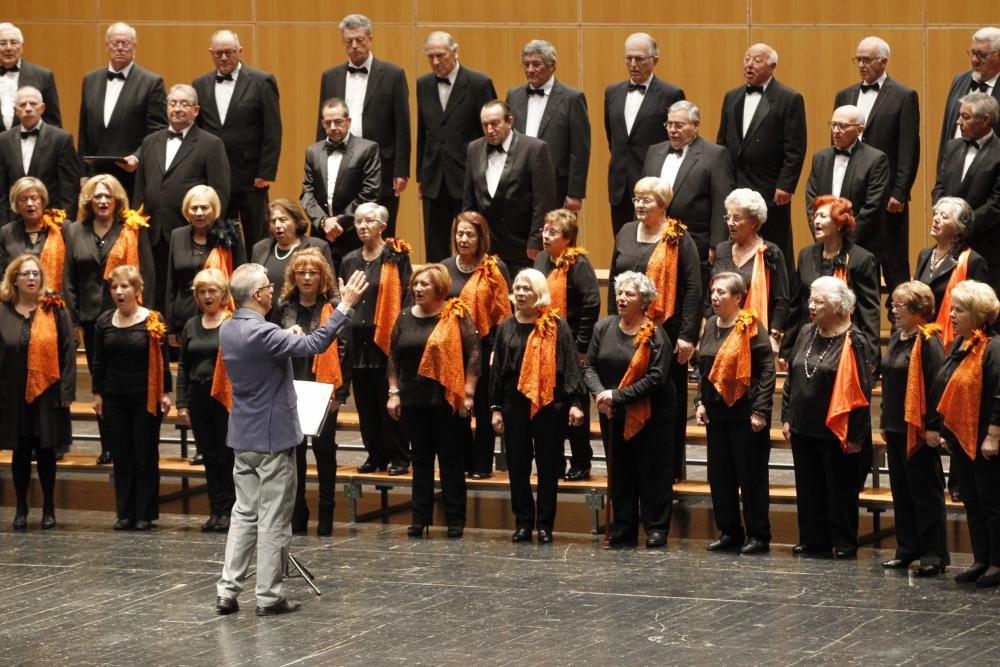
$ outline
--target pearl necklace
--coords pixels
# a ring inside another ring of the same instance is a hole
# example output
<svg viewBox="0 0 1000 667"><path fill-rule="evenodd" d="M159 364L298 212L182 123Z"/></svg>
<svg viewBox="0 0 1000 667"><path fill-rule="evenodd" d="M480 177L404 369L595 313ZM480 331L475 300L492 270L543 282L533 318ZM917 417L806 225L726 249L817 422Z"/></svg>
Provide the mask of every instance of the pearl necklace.
<svg viewBox="0 0 1000 667"><path fill-rule="evenodd" d="M466 268L462 263L460 255L456 255L455 258L456 262L456 266L461 273L466 274L473 272L478 266L478 262L470 268Z"/></svg>
<svg viewBox="0 0 1000 667"><path fill-rule="evenodd" d="M279 249L278 243L276 241L274 248L274 254L276 259L280 261L284 261L288 259L288 258L300 244L298 242L291 246L286 252L284 256L280 256L278 253Z"/></svg>
<svg viewBox="0 0 1000 667"><path fill-rule="evenodd" d="M821 353L811 371L809 368L809 358L812 352L813 346L818 335L818 328L814 330L813 336L807 349L805 355L803 362L804 370L806 378L810 380L814 376L823 360L833 346L833 342L837 336L829 338L824 338L827 343L825 350Z"/></svg>

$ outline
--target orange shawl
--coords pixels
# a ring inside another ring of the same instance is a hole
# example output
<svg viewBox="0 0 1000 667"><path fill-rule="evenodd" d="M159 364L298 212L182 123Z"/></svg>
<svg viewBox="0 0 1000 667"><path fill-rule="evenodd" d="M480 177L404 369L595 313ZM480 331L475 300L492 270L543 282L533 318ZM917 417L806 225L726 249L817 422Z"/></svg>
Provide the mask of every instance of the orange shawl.
<svg viewBox="0 0 1000 667"><path fill-rule="evenodd" d="M756 313L764 328L768 330L768 306L770 290L770 272L766 265L765 254L767 250L766 244L762 243L756 249L750 284L744 303L746 308Z"/></svg>
<svg viewBox="0 0 1000 667"><path fill-rule="evenodd" d="M61 375L59 355L59 345L56 312L65 306L62 300L55 292L48 292L37 306L31 326L27 364L27 377L25 391L25 401L30 404L52 385L59 381Z"/></svg>
<svg viewBox="0 0 1000 667"><path fill-rule="evenodd" d="M530 416L533 419L540 409L553 402L556 379L557 347L557 336L559 315L557 309L550 308L538 316L534 328L528 337L523 355L517 389L531 401Z"/></svg>
<svg viewBox="0 0 1000 667"><path fill-rule="evenodd" d="M163 339L166 334L166 327L162 322L160 314L154 310L150 310L146 323L149 341L148 350L147 393L147 411L155 417L158 413L158 403L163 394L164 364L162 346Z"/></svg>
<svg viewBox="0 0 1000 667"><path fill-rule="evenodd" d="M971 249L966 249L959 255L956 266L952 272L944 292L936 322L942 329L942 342L947 350L955 336L950 316L952 291L958 283L967 279L969 258L971 253Z"/></svg>
<svg viewBox="0 0 1000 667"><path fill-rule="evenodd" d="M936 324L929 324L920 327L911 352L908 368L904 406L904 418L907 425L907 457L910 458L922 444L920 440L924 434L924 419L926 412L926 395L922 364L923 342L941 331L941 327Z"/></svg>
<svg viewBox="0 0 1000 667"><path fill-rule="evenodd" d="M739 311L734 327L717 353L708 377L728 406L732 407L748 390L751 382L751 341L756 333L757 314L752 308Z"/></svg>
<svg viewBox="0 0 1000 667"><path fill-rule="evenodd" d="M968 352L955 370L948 382L938 404L937 409L942 416L944 425L953 433L971 461L976 458L983 375L982 362L989 339L982 330L976 330L969 339L962 342L961 349Z"/></svg>
<svg viewBox="0 0 1000 667"><path fill-rule="evenodd" d="M457 297L448 300L438 317L438 322L428 338L418 370L419 375L434 380L443 386L446 399L455 413L464 408L465 394L465 372L460 320L469 316L469 312L462 300Z"/></svg>
<svg viewBox="0 0 1000 667"><path fill-rule="evenodd" d="M656 324L660 325L674 315L675 310L679 251L679 243L687 228L684 224L673 218L667 218L666 228L661 239L649 259L645 273L653 282L657 289L657 296L647 309L647 314Z"/></svg>
<svg viewBox="0 0 1000 667"><path fill-rule="evenodd" d="M225 275L227 279L231 276L233 269L233 254L231 249L220 246L216 246L209 253L203 265L203 269L214 268L219 270ZM228 298L226 305L230 311L235 309L235 303L231 295Z"/></svg>
<svg viewBox="0 0 1000 667"><path fill-rule="evenodd" d="M220 343L215 366L210 394L213 398L226 407L227 411L232 412L232 386L227 373L224 362ZM232 316L232 311L225 310L223 321Z"/></svg>
<svg viewBox="0 0 1000 667"><path fill-rule="evenodd" d="M403 304L403 287L401 283L399 268L399 263L403 257L409 255L411 248L407 242L391 238L387 238L383 250L379 281L379 286L374 315L375 326L374 341L384 354L388 355L392 330Z"/></svg>
<svg viewBox="0 0 1000 667"><path fill-rule="evenodd" d="M851 333L848 331L845 336L836 374L831 399L826 418L826 425L837 437L840 441L842 449L846 451L849 419L850 413L853 409L868 406L869 402L862 389L859 378L857 365L853 349Z"/></svg>
<svg viewBox="0 0 1000 667"><path fill-rule="evenodd" d="M619 389L629 386L645 376L648 370L651 354L651 339L655 332L656 326L654 322L650 321L640 327L634 338L633 344L635 351L627 369L619 384ZM625 440L629 440L640 432L652 415L651 405L648 396L628 404L625 409L626 414L625 418L624 435Z"/></svg>
<svg viewBox="0 0 1000 667"><path fill-rule="evenodd" d="M507 284L500 270L495 256L486 255L471 275L460 293L460 297L469 309L473 321L481 338L485 338L493 328L511 314L511 304L508 297Z"/></svg>
<svg viewBox="0 0 1000 667"><path fill-rule="evenodd" d="M127 209L123 215L123 227L118 237L109 252L103 276L104 280L108 280L112 272L120 266L130 265L140 269L139 236L139 229L149 227L148 221L149 217L142 215L143 206L137 210Z"/></svg>
<svg viewBox="0 0 1000 667"><path fill-rule="evenodd" d="M65 258L65 245L62 233L62 226L66 216L66 211L59 209L46 210L43 216L43 224L47 229L46 241L39 256L39 261L46 275L49 289L58 293L62 291L63 270Z"/></svg>
<svg viewBox="0 0 1000 667"><path fill-rule="evenodd" d="M550 291L551 301L551 306L563 314L567 313L567 279L570 268L575 264L577 257L587 255L587 251L583 247L575 246L567 249L557 258L553 258L556 267L547 275L547 283Z"/></svg>
<svg viewBox="0 0 1000 667"><path fill-rule="evenodd" d="M343 385L342 374L339 357L339 344L335 338L331 345L323 352L314 356L312 369L317 382L333 384L335 388ZM323 305L320 317L320 327L333 315L334 307L329 301ZM383 277L385 265L383 263Z"/></svg>

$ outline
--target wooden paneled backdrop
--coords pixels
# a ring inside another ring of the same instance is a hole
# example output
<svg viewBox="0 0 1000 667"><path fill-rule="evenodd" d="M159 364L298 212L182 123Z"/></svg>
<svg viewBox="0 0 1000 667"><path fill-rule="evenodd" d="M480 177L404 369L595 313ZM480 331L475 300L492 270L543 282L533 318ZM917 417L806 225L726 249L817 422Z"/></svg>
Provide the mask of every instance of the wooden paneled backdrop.
<svg viewBox="0 0 1000 667"><path fill-rule="evenodd" d="M315 136L320 72L345 58L336 24L346 13L363 12L374 22L374 54L405 67L411 92L411 108L415 114L414 81L429 69L420 47L426 34L436 29L448 30L460 45L460 62L491 75L500 96L523 81L519 63L519 48L531 38L545 38L554 44L559 54L557 77L587 93L593 128L593 146L588 193L583 213L581 243L588 247L598 268L608 266L612 246L606 193L607 145L603 130L603 92L606 84L626 78L622 44L627 35L640 29L653 35L662 50L657 75L682 87L687 97L702 108L702 136L714 141L718 126L720 105L725 91L742 83L742 55L749 43L767 42L780 53L776 77L804 94L808 112L809 142L806 166L793 204L797 246L808 240L802 194L811 154L829 144L827 125L836 91L858 80L851 59L859 39L875 33L892 45L889 74L920 92L922 161L913 195L910 258L927 243L929 193L933 186L938 137L945 98L953 74L969 68L967 55L972 33L990 19L981 1L965 0L844 0L838 3L798 2L794 0L717 0L697 2L670 0L551 0L544 2L513 0L498 4L460 0L369 0L363 4L324 0L175 0L171 2L123 0L5 0L0 19L16 23L25 34L25 58L55 70L67 129L76 134L82 75L107 63L102 34L111 22L122 20L133 24L139 35L137 62L163 76L167 85L190 81L213 67L207 49L210 35L218 28L232 28L240 34L246 63L274 73L278 79L285 132L279 174L271 196L298 196L305 149ZM402 202L400 235L414 242L417 261L422 261L422 230L415 184L412 180Z"/></svg>

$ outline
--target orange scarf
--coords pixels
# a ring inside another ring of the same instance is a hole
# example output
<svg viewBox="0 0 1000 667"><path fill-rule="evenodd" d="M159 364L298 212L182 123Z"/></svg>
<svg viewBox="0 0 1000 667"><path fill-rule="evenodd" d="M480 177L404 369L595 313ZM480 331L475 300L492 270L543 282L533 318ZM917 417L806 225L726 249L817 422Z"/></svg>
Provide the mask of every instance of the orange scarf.
<svg viewBox="0 0 1000 667"><path fill-rule="evenodd" d="M746 308L756 313L764 328L768 330L768 306L770 290L770 272L767 268L765 258L767 248L766 244L762 243L756 249L749 288L745 301Z"/></svg>
<svg viewBox="0 0 1000 667"><path fill-rule="evenodd" d="M534 328L528 337L523 355L517 389L531 401L530 416L533 419L540 409L553 402L556 379L557 335L559 315L557 310L550 308L538 316Z"/></svg>
<svg viewBox="0 0 1000 667"><path fill-rule="evenodd" d="M220 343L215 366L210 394L213 398L226 407L227 411L232 412L232 386L227 373L224 362ZM232 316L232 311L226 310L224 313L223 321Z"/></svg>
<svg viewBox="0 0 1000 667"><path fill-rule="evenodd" d="M43 216L43 224L47 229L46 239L39 257L39 261L46 275L49 288L53 291L58 293L62 291L63 270L65 257L65 245L62 233L62 226L66 216L66 211L59 209L49 209Z"/></svg>
<svg viewBox="0 0 1000 667"><path fill-rule="evenodd" d="M656 324L660 325L674 315L675 310L680 239L687 229L685 225L676 219L668 217L666 228L661 239L649 259L645 273L653 282L657 289L657 296L647 309L647 314Z"/></svg>
<svg viewBox="0 0 1000 667"><path fill-rule="evenodd" d="M840 279L849 284L848 275L849 254L845 254L842 265L835 265L832 276Z"/></svg>
<svg viewBox="0 0 1000 667"><path fill-rule="evenodd" d="M343 386L343 382L339 356L339 345L336 338L324 352L314 356L312 369L317 382L333 384L335 388ZM323 305L320 317L320 327L333 315L334 307L328 302ZM383 263L383 277L385 265Z"/></svg>
<svg viewBox="0 0 1000 667"><path fill-rule="evenodd" d="M546 276L551 298L551 306L561 313L567 313L567 279L570 268L575 265L578 256L587 255L587 251L582 247L576 246L565 250L558 258L554 258L555 268Z"/></svg>
<svg viewBox="0 0 1000 667"><path fill-rule="evenodd" d="M225 275L227 279L231 276L233 269L233 254L231 249L220 246L211 249L203 265L203 269L214 268L219 270ZM230 294L226 303L227 308L231 311L235 309L235 302Z"/></svg>
<svg viewBox="0 0 1000 667"><path fill-rule="evenodd" d="M384 354L389 355L391 333L397 317L402 308L403 298L403 288L400 277L399 264L403 256L408 256L411 249L408 243L402 240L387 238L383 250L379 281L379 286L374 315L375 326L374 341Z"/></svg>
<svg viewBox="0 0 1000 667"><path fill-rule="evenodd" d="M757 316L753 309L739 311L734 327L717 353L708 377L728 406L732 407L748 390L751 382L751 341L757 330Z"/></svg>
<svg viewBox="0 0 1000 667"><path fill-rule="evenodd" d="M982 330L976 330L968 340L963 341L960 349L968 351L950 378L937 406L938 412L942 415L944 424L955 436L970 460L975 460L978 442L978 431L983 375L982 362L989 339Z"/></svg>
<svg viewBox="0 0 1000 667"><path fill-rule="evenodd" d="M942 329L942 342L947 350L955 337L950 316L952 291L958 283L967 279L969 258L971 253L971 249L966 249L959 256L955 267L949 279L944 292L936 322Z"/></svg>
<svg viewBox="0 0 1000 667"><path fill-rule="evenodd" d="M910 458L922 444L921 439L925 433L924 424L924 419L926 412L926 397L922 363L923 342L941 331L941 327L936 324L928 324L920 327L912 349L908 367L905 398L904 403L904 418L907 425L907 457Z"/></svg>
<svg viewBox="0 0 1000 667"><path fill-rule="evenodd" d="M849 418L850 412L857 408L868 406L869 402L862 389L859 378L857 364L853 350L851 333L848 331L845 336L836 374L831 399L826 418L826 425L838 438L842 447L846 452Z"/></svg>
<svg viewBox="0 0 1000 667"><path fill-rule="evenodd" d="M656 326L654 322L650 321L640 327L634 338L633 344L635 351L627 369L619 384L618 388L623 388L633 384L646 375L649 366L651 354L651 339L655 332ZM626 405L625 410L624 440L630 440L641 431L652 415L651 404L648 396Z"/></svg>
<svg viewBox="0 0 1000 667"><path fill-rule="evenodd" d="M159 312L150 309L146 324L149 342L148 349L147 394L147 411L155 417L158 413L158 403L163 394L163 387L164 367L162 345L163 338L166 334L166 328L162 321Z"/></svg>
<svg viewBox="0 0 1000 667"><path fill-rule="evenodd" d="M500 270L496 257L486 255L471 275L460 293L460 297L469 309L473 321L481 338L485 338L493 328L511 314L511 304L508 297L507 284Z"/></svg>
<svg viewBox="0 0 1000 667"><path fill-rule="evenodd" d="M139 229L149 227L148 220L150 216L142 216L143 205L138 210L128 209L123 213L123 226L118 237L109 252L103 277L106 282L109 278L112 272L120 266L130 265L140 269L139 236ZM141 304L141 294L139 300Z"/></svg>
<svg viewBox="0 0 1000 667"><path fill-rule="evenodd" d="M59 381L61 376L59 354L59 344L56 317L56 312L65 306L62 300L55 292L48 292L36 308L31 327L27 363L27 377L25 391L25 401L30 404L52 385Z"/></svg>
<svg viewBox="0 0 1000 667"><path fill-rule="evenodd" d="M443 386L446 400L455 413L464 408L465 394L465 372L460 320L468 316L469 312L461 299L453 298L448 300L438 317L438 321L427 341L418 370L419 375L434 380Z"/></svg>

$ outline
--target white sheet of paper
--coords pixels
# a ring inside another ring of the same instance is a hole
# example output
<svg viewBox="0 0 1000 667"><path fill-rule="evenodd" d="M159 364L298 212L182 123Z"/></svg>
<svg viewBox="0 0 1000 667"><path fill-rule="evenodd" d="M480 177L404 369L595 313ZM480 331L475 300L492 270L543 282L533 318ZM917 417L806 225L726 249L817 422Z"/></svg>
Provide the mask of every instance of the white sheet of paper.
<svg viewBox="0 0 1000 667"><path fill-rule="evenodd" d="M294 380L294 385L297 396L297 410L301 428L304 435L309 436L318 436L328 413L329 403L334 390L333 384Z"/></svg>

